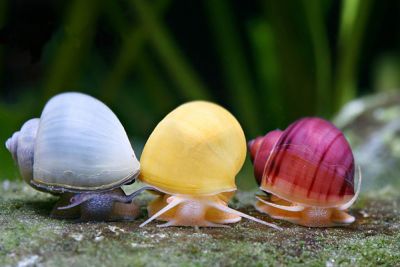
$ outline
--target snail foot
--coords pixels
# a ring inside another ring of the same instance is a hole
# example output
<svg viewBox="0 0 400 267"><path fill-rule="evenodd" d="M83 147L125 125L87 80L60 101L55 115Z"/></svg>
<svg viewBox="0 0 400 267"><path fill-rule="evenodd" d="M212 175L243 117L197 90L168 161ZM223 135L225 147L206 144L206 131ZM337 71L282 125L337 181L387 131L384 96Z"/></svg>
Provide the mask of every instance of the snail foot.
<svg viewBox="0 0 400 267"><path fill-rule="evenodd" d="M263 221L228 207L227 204L227 195L222 193L217 195L211 196L194 197L192 196L173 196L166 194L159 194L156 199L151 202L148 207L148 210L150 218L139 226L142 227L155 219L168 222L159 226L160 227L177 226L189 226L212 227L227 227L223 224L239 222L242 217L279 229L281 228Z"/></svg>
<svg viewBox="0 0 400 267"><path fill-rule="evenodd" d="M138 206L136 204L127 202L122 202L121 199L125 199L127 197L121 188L118 188L110 191L98 193L82 193L78 194L68 193L61 194L59 201L55 205L51 213L51 217L59 219L69 219L81 222L82 221L132 221L138 216L140 211Z"/></svg>
<svg viewBox="0 0 400 267"><path fill-rule="evenodd" d="M257 196L258 200L255 205L255 208L259 211L266 214L275 219L284 220L296 224L308 227L324 227L341 226L351 224L355 219L354 217L341 210L336 207L303 207L300 209L298 204L294 204L274 196L268 201L265 197Z"/></svg>

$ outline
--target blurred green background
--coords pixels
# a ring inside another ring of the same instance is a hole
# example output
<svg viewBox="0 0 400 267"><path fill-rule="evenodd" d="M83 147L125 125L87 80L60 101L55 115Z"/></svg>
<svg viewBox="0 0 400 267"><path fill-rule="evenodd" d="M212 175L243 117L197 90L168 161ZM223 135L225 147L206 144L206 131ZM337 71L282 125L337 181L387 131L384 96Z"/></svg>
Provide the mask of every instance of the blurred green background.
<svg viewBox="0 0 400 267"><path fill-rule="evenodd" d="M139 151L155 125L172 109L183 102L196 99L205 99L217 102L229 109L240 121L249 140L274 128L284 128L292 121L302 116L317 115L330 119L349 100L369 92L400 88L400 32L397 19L400 13L400 1L345 0L247 1L209 0L200 1L170 0L111 0L59 1L1 0L0 5L0 143L2 143L29 118L38 117L46 101L53 95L63 91L82 91L100 99L114 109ZM19 175L5 146L0 145L0 180L17 179ZM244 189L254 185L248 160L238 182Z"/></svg>

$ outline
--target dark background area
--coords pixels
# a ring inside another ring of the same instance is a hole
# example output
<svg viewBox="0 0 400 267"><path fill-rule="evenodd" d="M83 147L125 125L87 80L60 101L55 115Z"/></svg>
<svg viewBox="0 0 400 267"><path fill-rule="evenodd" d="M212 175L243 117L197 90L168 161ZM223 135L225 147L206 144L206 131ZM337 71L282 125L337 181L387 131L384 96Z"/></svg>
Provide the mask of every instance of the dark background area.
<svg viewBox="0 0 400 267"><path fill-rule="evenodd" d="M2 143L29 118L38 117L45 103L51 96L64 91L78 91L87 93L102 100L117 114L130 137L141 146L158 122L172 109L183 102L196 99L206 99L223 105L237 116L249 140L274 128L284 128L292 121L303 116L321 116L330 120L342 106L356 97L379 91L399 88L400 80L398 17L400 13L400 2L363 0L345 1L314 0L280 1L276 0L248 1L121 0L53 1L4 0L0 2L0 120L1 126L0 139ZM0 179L12 179L18 175L7 149L3 146L0 150Z"/></svg>

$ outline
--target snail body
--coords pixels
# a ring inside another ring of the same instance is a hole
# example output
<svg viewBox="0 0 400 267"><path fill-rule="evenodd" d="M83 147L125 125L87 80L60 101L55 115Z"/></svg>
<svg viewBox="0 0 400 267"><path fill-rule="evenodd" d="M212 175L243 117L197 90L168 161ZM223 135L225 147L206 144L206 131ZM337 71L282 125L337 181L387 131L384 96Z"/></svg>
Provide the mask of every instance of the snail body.
<svg viewBox="0 0 400 267"><path fill-rule="evenodd" d="M157 190L157 198L149 204L148 209L150 218L140 226L143 226L155 219L166 221L162 226L222 226L227 223L234 223L245 217L266 224L262 221L232 209L227 205L236 190L235 177L243 165L246 154L246 142L242 128L235 118L226 110L218 105L203 101L195 101L181 105L167 115L156 127L145 144L141 159L141 172L138 179Z"/></svg>
<svg viewBox="0 0 400 267"><path fill-rule="evenodd" d="M51 215L55 217L93 220L107 220L130 219L138 209L130 203L113 203L118 199L122 199L125 195L120 187L124 184L131 182L135 179L139 172L140 167L125 131L115 114L104 104L93 97L84 94L71 92L57 95L49 100L42 111L41 117L27 121L6 143L6 147L11 153L19 168L23 179L34 188L43 191L61 195L60 200L56 205ZM66 204L71 210L59 209ZM100 208L97 210L93 209L94 205ZM84 206L92 207L85 210ZM70 198L72 203L67 203Z"/></svg>
<svg viewBox="0 0 400 267"><path fill-rule="evenodd" d="M360 189L361 181L359 179L357 191L355 193L354 178L355 171L354 158L350 146L341 131L328 121L318 118L304 118L292 123L285 131L275 130L248 143L249 148L254 167L254 174L261 190L268 193L268 196L257 196L256 209L269 215L273 218L286 220L300 225L312 227L323 227L345 225L354 222L355 218L345 212L356 200Z"/></svg>

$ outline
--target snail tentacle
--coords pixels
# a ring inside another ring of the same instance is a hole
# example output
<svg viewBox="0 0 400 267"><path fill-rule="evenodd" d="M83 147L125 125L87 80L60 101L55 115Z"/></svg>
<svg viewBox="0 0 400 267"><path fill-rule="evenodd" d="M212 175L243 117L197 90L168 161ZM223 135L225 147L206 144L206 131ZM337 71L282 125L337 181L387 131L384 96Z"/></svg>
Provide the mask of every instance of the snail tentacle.
<svg viewBox="0 0 400 267"><path fill-rule="evenodd" d="M355 221L355 217L350 215L343 211L337 210L335 210L332 215L332 222L336 225L340 226L341 225L345 225L353 223Z"/></svg>
<svg viewBox="0 0 400 267"><path fill-rule="evenodd" d="M62 210L69 209L77 206L81 204L98 196L98 194L86 193L80 193L82 194L77 194L70 198L70 202L71 204L65 206L59 207L56 209Z"/></svg>
<svg viewBox="0 0 400 267"><path fill-rule="evenodd" d="M143 227L161 215L169 210L182 203L183 201L184 203L184 199L177 197L170 197L173 198L171 202L163 208L156 213L143 223L138 227Z"/></svg>
<svg viewBox="0 0 400 267"><path fill-rule="evenodd" d="M225 206L219 203L210 203L213 207L217 209L228 213L235 214L241 217L257 222L262 224L273 228L277 230L283 230L282 228L274 224L268 223L262 220L258 219L254 217L238 211L227 206Z"/></svg>

